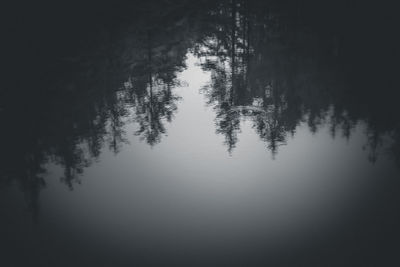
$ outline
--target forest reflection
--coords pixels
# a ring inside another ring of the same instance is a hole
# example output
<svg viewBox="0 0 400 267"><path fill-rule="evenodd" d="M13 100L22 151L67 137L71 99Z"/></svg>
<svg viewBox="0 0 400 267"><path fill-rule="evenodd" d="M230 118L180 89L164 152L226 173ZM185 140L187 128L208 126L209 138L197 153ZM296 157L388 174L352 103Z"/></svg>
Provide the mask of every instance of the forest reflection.
<svg viewBox="0 0 400 267"><path fill-rule="evenodd" d="M128 139L126 135L135 134L152 147L161 141L166 132L166 124L172 121L181 100L173 89L186 84L178 79L178 74L184 70L187 54L191 53L197 57L203 70L211 74L211 80L201 91L215 111L215 123L216 133L224 136L228 153L232 153L237 143L242 119L251 120L254 130L274 157L290 135L295 135L297 126L306 121L312 134L328 124L332 137L340 135L349 139L355 126L362 120L368 125L366 150L370 161L375 162L385 139L389 135L390 149L384 152L400 164L399 122L392 114L398 114L398 107L391 102L391 87L376 89L376 83L358 83L358 76L342 67L362 62L347 62L353 43L343 25L325 26L322 33L308 24L307 7L287 8L284 4L262 3L258 1L203 1L196 5L181 1L163 6L143 5L143 15L116 28L108 27L99 32L95 48L83 54L59 58L45 79L35 77L2 92L0 116L3 122L0 178L2 183L17 182L24 194L31 210L37 213L39 192L46 184L43 178L46 163L53 162L63 166L64 174L61 179L71 190L78 181L85 168L98 159L104 146L117 154ZM126 131L126 125L133 122L139 129L133 133ZM380 73L375 73L378 81Z"/></svg>
<svg viewBox="0 0 400 267"><path fill-rule="evenodd" d="M237 136L240 131L240 119L245 117L252 121L254 129L262 140L267 144L267 148L275 155L279 146L286 143L287 135L295 135L296 127L305 120L313 134L323 125L329 125L332 138L339 134L348 139L359 120L368 120L368 148L369 158L372 162L376 161L379 147L382 143L383 134L388 133L393 137L398 136L398 127L380 128L376 121L371 121L369 104L377 107L373 114L383 122L389 114L381 114L381 103L377 103L376 88L365 87L359 92L341 69L346 62L342 62L339 53L346 50L346 43L341 46L338 42L340 35L322 36L313 31L298 17L283 13L280 6L258 4L241 1L231 1L229 5L222 5L214 12L209 12L206 20L210 24L202 25L207 33L205 37L195 45L195 54L202 59L202 68L212 73L211 82L203 90L216 112L216 132L224 135L227 148L230 153L238 140ZM354 105L353 92L358 100L365 101L364 106ZM398 153L397 141L392 147L394 154ZM392 126L397 125L393 120ZM389 93L391 88L386 88Z"/></svg>

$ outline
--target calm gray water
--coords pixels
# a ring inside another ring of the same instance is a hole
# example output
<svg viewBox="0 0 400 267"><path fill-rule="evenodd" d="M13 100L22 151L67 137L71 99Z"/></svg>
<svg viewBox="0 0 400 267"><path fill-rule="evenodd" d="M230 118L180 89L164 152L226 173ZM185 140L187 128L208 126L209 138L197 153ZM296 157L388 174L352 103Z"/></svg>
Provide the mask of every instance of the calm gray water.
<svg viewBox="0 0 400 267"><path fill-rule="evenodd" d="M3 93L13 101L1 101L0 116L8 127L2 134L2 156L0 196L1 220L0 224L1 266L266 266L394 266L399 233L399 126L391 88L382 86L387 92L376 92L375 81L359 83L363 70L347 70L352 43L347 33L321 34L306 27L292 29L292 20L285 21L285 13L278 7L238 1L223 2L198 8L188 7L167 10L162 25L147 22L163 15L161 9L112 30L100 31L95 47L81 56L63 55L38 81L40 93L32 92L17 98L12 91Z"/></svg>

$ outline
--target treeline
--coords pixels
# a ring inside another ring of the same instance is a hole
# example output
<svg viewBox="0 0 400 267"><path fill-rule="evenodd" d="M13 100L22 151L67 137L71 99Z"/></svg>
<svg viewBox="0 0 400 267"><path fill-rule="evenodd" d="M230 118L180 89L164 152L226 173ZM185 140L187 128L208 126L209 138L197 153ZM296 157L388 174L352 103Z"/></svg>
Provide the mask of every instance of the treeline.
<svg viewBox="0 0 400 267"><path fill-rule="evenodd" d="M126 134L136 134L151 146L159 142L165 133L165 124L172 120L177 108L176 102L180 99L173 93L173 88L180 85L176 74L184 68L185 56L194 39L193 32L189 30L192 16L190 10L177 14L177 8L184 8L176 5L166 9L144 9L152 13L143 13L139 20L122 22L114 28L100 27L103 34L96 35L97 41L91 41L90 49L86 50L79 49L74 53L68 55L58 52L52 55L46 52L49 58L36 61L28 61L38 55L30 54L32 47L25 48L28 56L15 63L17 67L14 79L1 88L0 109L0 116L3 126L0 136L2 150L0 154L0 184L16 183L24 193L29 207L35 214L38 210L38 194L44 186L45 164L51 162L59 165L65 170L60 180L71 189L79 181L80 175L100 154L104 148L117 153L126 139ZM136 123L138 131L134 133L125 133L125 125L128 120ZM87 36L86 41L93 37ZM43 39L35 42L42 43ZM20 54L13 59L19 58Z"/></svg>
<svg viewBox="0 0 400 267"><path fill-rule="evenodd" d="M394 58L388 56L394 43L383 42L376 36L384 36L384 40L396 40L395 34L389 34L393 26L381 16L374 17L384 33L368 33L371 18L365 14L358 20L357 6L347 9L347 3L341 1L325 5L308 1L249 1L233 0L211 1L159 1L152 0L115 6L102 3L95 5L71 3L67 4L42 4L32 3L28 6L14 6L8 29L6 56L9 74L0 91L0 116L3 126L0 136L0 183L16 182L21 187L32 210L37 211L37 198L44 185L44 164L54 162L65 168L62 180L71 190L87 166L100 155L102 149L107 148L117 153L126 140L126 134L135 134L151 146L159 143L166 132L165 124L173 119L179 99L172 90L181 83L176 75L185 68L186 55L188 51L206 59L201 67L211 73L211 82L203 90L216 111L215 125L217 133L224 135L227 149L231 153L238 141L237 134L240 130L240 117L252 119L254 129L273 155L302 121L307 122L311 131L316 132L320 126L330 124L332 136L339 134L349 137L354 126L360 120L367 121L370 159L374 162L384 135L391 135L395 141L390 148L391 155L400 163L399 120L392 114L399 114L396 93ZM125 133L125 124L128 119L138 126L136 133ZM367 27L353 33L358 25Z"/></svg>

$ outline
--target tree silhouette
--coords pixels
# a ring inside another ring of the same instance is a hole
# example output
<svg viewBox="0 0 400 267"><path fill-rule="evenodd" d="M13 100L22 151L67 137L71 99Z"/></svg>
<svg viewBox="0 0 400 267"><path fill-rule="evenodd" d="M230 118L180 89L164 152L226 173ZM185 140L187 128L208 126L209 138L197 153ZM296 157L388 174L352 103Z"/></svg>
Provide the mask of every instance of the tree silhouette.
<svg viewBox="0 0 400 267"><path fill-rule="evenodd" d="M380 42L378 38L371 38L367 29L374 26L370 20L362 20L368 24L362 27L350 19L356 10L343 9L343 3L325 8L319 15L312 11L312 4L298 2L295 6L286 1L254 1L232 0L188 2L189 1L148 1L124 11L121 21L108 22L97 28L85 40L82 30L77 35L83 39L69 51L64 51L68 45L56 46L67 38L57 32L58 41L50 40L52 35L42 31L35 40L35 46L43 57L38 58L20 45L14 59L7 57L10 68L16 70L0 91L0 118L4 127L1 132L0 173L0 184L17 183L25 195L29 209L37 213L39 192L44 186L45 164L52 162L61 165L64 170L62 181L70 188L80 181L81 174L107 148L115 153L119 152L130 134L136 134L150 146L157 145L167 133L167 124L174 119L180 99L173 89L184 84L176 75L186 68L185 62L187 53L193 53L201 63L202 70L210 73L210 82L201 89L215 112L215 128L217 133L223 136L229 154L234 152L243 118L250 121L254 130L274 157L279 154L279 146L285 145L288 136L296 134L297 127L304 122L314 134L323 126L329 127L332 138L339 136L350 138L356 125L362 121L367 125L367 142L365 146L370 161L374 162L383 154L388 154L399 164L399 146L400 126L395 114L399 114L399 109L392 53L395 42ZM138 129L135 133L126 132L126 123L134 123ZM386 33L391 31L394 26L386 23L379 31ZM343 22L331 19L342 15ZM381 52L372 54L368 49ZM384 40L391 39L380 35Z"/></svg>

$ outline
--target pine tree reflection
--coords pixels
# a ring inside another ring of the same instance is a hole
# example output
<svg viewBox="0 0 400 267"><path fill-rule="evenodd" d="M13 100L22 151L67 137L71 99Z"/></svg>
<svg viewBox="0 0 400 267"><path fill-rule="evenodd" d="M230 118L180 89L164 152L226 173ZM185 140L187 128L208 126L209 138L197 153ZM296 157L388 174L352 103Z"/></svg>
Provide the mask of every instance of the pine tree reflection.
<svg viewBox="0 0 400 267"><path fill-rule="evenodd" d="M285 142L285 130L280 117L286 104L282 95L275 96L272 86L261 81L265 74L265 66L262 75L256 76L260 68L257 64L262 63L260 59L261 55L256 55L257 51L249 44L253 43L251 30L254 17L250 18L249 12L250 4L239 1L231 1L228 6L221 8L219 13L211 13L209 20L212 24L207 28L214 30L203 42L196 47L196 54L203 59L202 69L211 72L211 82L204 90L209 99L209 104L213 104L216 111L216 121L217 133L225 135L225 141L230 154L238 141L237 134L240 130L240 117L246 117L252 120L256 131L262 140L268 143L268 147L275 155L278 144Z"/></svg>
<svg viewBox="0 0 400 267"><path fill-rule="evenodd" d="M121 35L120 31L106 32L102 33L103 39L93 51L76 60L62 62L58 68L51 72L53 76L46 80L33 77L8 91L2 91L2 95L11 101L1 104L1 119L11 130L1 132L2 144L0 174L1 182L8 183L16 181L25 195L27 203L34 216L38 211L38 198L40 190L46 185L43 178L46 171L45 164L52 162L62 166L64 174L60 179L72 190L75 184L80 182L80 177L86 167L99 157L103 149L107 147L115 153L119 152L123 144L127 142L127 134L134 134L126 131L126 123L132 121L137 123L139 129L135 134L140 136L145 142L152 146L161 141L162 135L166 133L165 123L171 122L176 111L179 98L172 90L181 84L176 75L185 68L186 51L191 44L190 38L186 39L188 26L178 22L183 18L169 17L175 9L171 5L170 10L164 9L165 25L169 30L159 28L144 17L143 20L149 22L146 27L136 24L129 28L130 35ZM17 96L22 93L26 93L24 99ZM151 12L159 12L158 8Z"/></svg>
<svg viewBox="0 0 400 267"><path fill-rule="evenodd" d="M371 111L356 104L360 97L366 103L375 103L377 95L370 96L374 88L364 86L364 92L356 93L360 86L347 82L354 77L345 77L341 67L349 63L346 58L337 59L339 51L345 51L352 47L352 43L338 42L337 32L347 32L340 23L337 29L329 29L333 36L331 42L327 42L331 37L325 34L316 34L307 30L307 20L303 18L309 15L302 5L298 4L293 8L287 8L284 3L260 3L235 0L219 2L216 10L208 12L204 23L201 27L204 31L204 37L195 45L195 54L202 59L202 69L211 73L211 82L202 90L208 99L208 104L214 107L216 114L216 132L225 136L225 143L230 154L238 140L237 135L240 131L240 119L244 118L252 121L254 130L266 144L272 155L276 155L278 146L286 144L287 134L294 135L296 128L301 122L306 121L312 133L316 133L320 127L328 124L333 138L339 130L342 136L348 139L358 122L367 118ZM370 130L368 136L369 158L371 162L376 161L377 151L382 146L381 137L384 132L395 130L395 122L382 128L372 121L368 120ZM381 114L376 122L384 121L388 115ZM305 13L299 18L300 10ZM349 92L355 93L350 98ZM389 89L387 93L394 94Z"/></svg>
<svg viewBox="0 0 400 267"><path fill-rule="evenodd" d="M44 185L45 163L54 162L65 168L62 180L71 190L85 168L98 158L105 147L117 154L128 140L127 135L135 134L152 147L160 142L166 133L166 124L172 121L180 99L174 92L174 88L182 85L176 74L185 69L186 53L191 50L199 59L203 70L211 73L211 81L202 90L215 112L216 132L224 136L228 152L232 153L238 141L242 118L250 121L254 130L274 157L278 152L279 146L286 144L287 137L296 134L297 126L306 121L311 132L315 133L328 124L332 138L341 135L346 138L350 137L357 123L364 120L368 126L366 149L371 162L376 161L388 136L392 143L387 151L400 164L400 124L393 114L398 114L398 106L392 90L383 87L390 83L373 83L369 88L363 78L361 87L358 83L366 68L361 68L358 75L353 74L361 62L349 62L346 56L353 52L354 44L346 41L351 34L342 28L348 25L318 25L317 29L307 26L313 15L309 13L306 5L298 3L293 9L280 2L230 0L226 1L204 1L196 5L181 1L177 4L165 3L156 6L153 0L138 7L142 15L118 30L111 28L103 29L98 44L92 52L66 60L58 60L52 77L45 79L31 71L29 79L18 79L14 88L1 90L0 117L6 130L1 131L2 144L0 182L16 181L22 189L34 214L38 208L37 198ZM126 124L133 121L139 128L135 133L126 132ZM351 63L355 66L351 75L343 75L342 69ZM325 27L330 29L321 34L320 29Z"/></svg>
<svg viewBox="0 0 400 267"><path fill-rule="evenodd" d="M135 134L142 137L140 138L146 141L149 145L153 146L161 141L161 136L166 133L164 121L170 122L177 109L176 103L180 98L172 93L172 88L178 86L180 82L176 78L176 72L181 71L184 67L183 60L185 56L181 51L181 47L169 47L167 43L160 43L156 49L152 47L156 45L156 40L148 33L147 58L144 63L144 72L138 75L130 77L130 82L136 90L134 90L135 100L134 110L135 110L134 120L139 124L139 129Z"/></svg>

